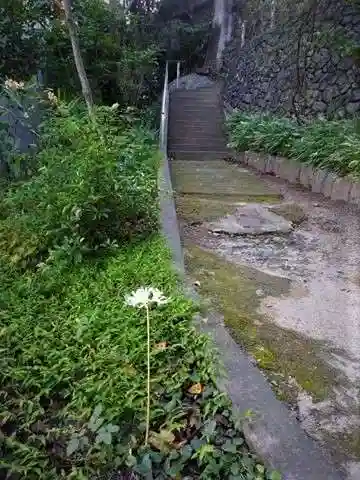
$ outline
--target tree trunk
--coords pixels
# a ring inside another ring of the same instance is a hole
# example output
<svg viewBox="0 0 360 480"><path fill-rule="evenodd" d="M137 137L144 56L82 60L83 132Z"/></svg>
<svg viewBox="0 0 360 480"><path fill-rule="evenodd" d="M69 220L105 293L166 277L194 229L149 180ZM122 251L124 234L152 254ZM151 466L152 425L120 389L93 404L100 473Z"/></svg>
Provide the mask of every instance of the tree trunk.
<svg viewBox="0 0 360 480"><path fill-rule="evenodd" d="M93 104L93 99L91 90L87 75L85 69L81 53L78 34L77 31L77 25L76 25L72 14L71 5L71 0L63 0L63 5L65 14L65 18L68 29L71 42L72 46L73 54L78 75L81 85L83 95L90 115L92 115Z"/></svg>

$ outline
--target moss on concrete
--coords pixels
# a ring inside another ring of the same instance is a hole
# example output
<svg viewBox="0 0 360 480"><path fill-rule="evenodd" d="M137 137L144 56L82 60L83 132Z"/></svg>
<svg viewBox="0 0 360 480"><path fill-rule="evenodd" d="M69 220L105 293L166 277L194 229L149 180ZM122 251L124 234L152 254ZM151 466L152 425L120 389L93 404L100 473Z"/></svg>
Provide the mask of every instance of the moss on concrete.
<svg viewBox="0 0 360 480"><path fill-rule="evenodd" d="M176 195L175 198L178 216L183 220L190 223L208 221L214 220L219 217L234 213L237 207L250 202L254 202L259 203L273 201L273 199L265 195L261 196L239 196L236 198L236 202L232 201L226 196L213 198L212 196L184 195Z"/></svg>
<svg viewBox="0 0 360 480"><path fill-rule="evenodd" d="M188 272L192 277L200 282L200 294L210 301L213 308L224 315L225 323L230 329L235 339L244 346L247 350L257 361L260 367L267 371L270 379L276 378L277 390L283 398L293 403L296 399L293 386L288 386L287 381L289 377L295 378L298 384L312 395L315 401L326 399L330 388L337 382L337 372L329 367L321 358L321 350L323 346L320 342L315 342L292 331L280 328L258 313L260 299L256 292L261 289L265 295L275 296L287 293L290 288L290 280L266 274L250 267L235 265L220 258L214 253L206 251L195 245L186 245L185 258ZM281 373L281 379L277 373Z"/></svg>
<svg viewBox="0 0 360 480"><path fill-rule="evenodd" d="M227 198L231 201L242 201L243 196L251 198L258 196L269 196L270 202L274 203L282 197L275 191L262 182L256 175L236 165L229 164L228 162L222 161L202 162L204 161L183 161L179 160L171 162L171 174L174 190L179 194L195 194L201 197L207 196L211 196L215 199L222 198Z"/></svg>

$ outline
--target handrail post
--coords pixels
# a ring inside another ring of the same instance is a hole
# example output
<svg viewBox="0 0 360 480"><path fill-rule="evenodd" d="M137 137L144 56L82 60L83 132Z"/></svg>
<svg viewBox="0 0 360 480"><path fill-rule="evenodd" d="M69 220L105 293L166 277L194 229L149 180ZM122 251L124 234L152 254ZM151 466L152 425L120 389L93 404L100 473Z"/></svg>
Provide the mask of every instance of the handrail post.
<svg viewBox="0 0 360 480"><path fill-rule="evenodd" d="M180 71L180 61L177 61L177 71L176 84L176 88L179 88Z"/></svg>

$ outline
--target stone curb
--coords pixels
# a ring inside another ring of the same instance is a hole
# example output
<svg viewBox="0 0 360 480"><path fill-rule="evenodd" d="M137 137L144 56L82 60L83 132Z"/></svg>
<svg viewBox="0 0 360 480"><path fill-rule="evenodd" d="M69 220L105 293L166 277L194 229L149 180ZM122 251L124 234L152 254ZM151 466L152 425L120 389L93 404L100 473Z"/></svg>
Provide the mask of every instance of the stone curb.
<svg viewBox="0 0 360 480"><path fill-rule="evenodd" d="M246 151L244 155L244 163L262 173L268 174L272 174L293 184L299 184L315 193L319 193L332 200L337 201L341 201L360 206L360 182L355 180L350 177L341 177L332 172L321 169L317 169L308 165L283 157L270 155L251 151ZM226 119L236 110L227 103L224 102L224 112Z"/></svg>
<svg viewBox="0 0 360 480"><path fill-rule="evenodd" d="M250 410L254 414L249 418L244 420L243 433L248 444L256 454L270 469L277 470L282 473L282 480L345 480L346 476L344 472L336 466L332 458L312 439L308 437L297 420L287 407L276 398L269 383L263 374L254 364L252 360L233 339L226 328L220 315L210 314L206 322L196 321L200 329L212 337L221 355L221 359L225 367L227 374L227 378L220 378L218 384L220 388L228 393L237 412L242 413ZM182 278L185 278L185 273L182 249L169 168L168 159L165 159L160 172L160 197L162 230L172 252L175 266ZM185 284L184 288L185 292L190 298L197 299L197 295L192 288L188 289ZM260 162L262 168L267 168L268 163L267 159L264 164ZM258 161L252 156L254 164Z"/></svg>

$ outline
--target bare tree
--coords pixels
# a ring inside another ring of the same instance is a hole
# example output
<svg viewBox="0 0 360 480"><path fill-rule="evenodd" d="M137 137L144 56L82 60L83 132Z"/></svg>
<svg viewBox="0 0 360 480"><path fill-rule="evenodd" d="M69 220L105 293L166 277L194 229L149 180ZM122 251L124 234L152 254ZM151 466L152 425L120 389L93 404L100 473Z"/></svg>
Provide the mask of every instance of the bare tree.
<svg viewBox="0 0 360 480"><path fill-rule="evenodd" d="M90 86L84 65L81 53L78 34L77 27L72 12L71 4L71 0L63 0L63 5L65 16L65 20L67 25L72 46L73 54L78 75L81 85L83 95L90 115L92 115L93 104L93 98Z"/></svg>

